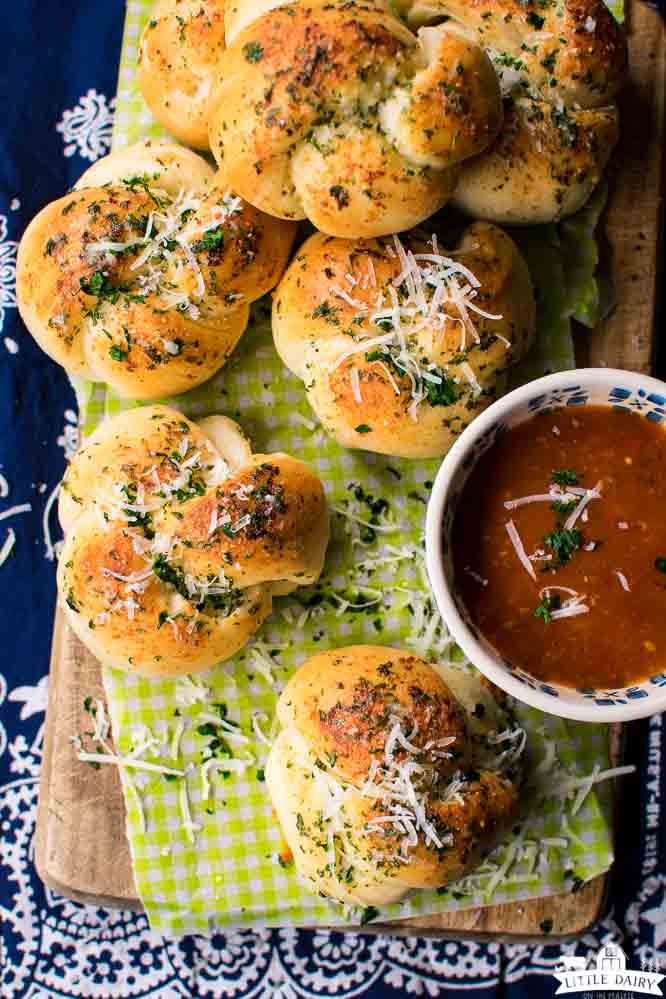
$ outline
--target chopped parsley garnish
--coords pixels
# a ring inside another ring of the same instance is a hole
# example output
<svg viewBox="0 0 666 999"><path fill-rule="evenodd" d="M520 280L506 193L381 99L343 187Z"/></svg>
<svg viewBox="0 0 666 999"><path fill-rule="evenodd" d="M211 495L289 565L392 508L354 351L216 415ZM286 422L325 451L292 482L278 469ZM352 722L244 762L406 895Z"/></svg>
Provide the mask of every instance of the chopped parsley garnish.
<svg viewBox="0 0 666 999"><path fill-rule="evenodd" d="M111 346L109 351L109 355L114 361L122 362L126 360L128 356L128 351L116 344Z"/></svg>
<svg viewBox="0 0 666 999"><path fill-rule="evenodd" d="M522 60L513 57L508 53L502 52L493 59L499 65L518 70L527 69L526 65Z"/></svg>
<svg viewBox="0 0 666 999"><path fill-rule="evenodd" d="M363 909L360 920L360 925L362 926L376 919L379 914L379 910L375 906L370 906Z"/></svg>
<svg viewBox="0 0 666 999"><path fill-rule="evenodd" d="M90 317L95 325L100 316L99 307L101 302L105 300L115 304L121 295L125 295L128 301L137 302L145 302L145 296L132 294L129 286L122 283L114 285L101 270L96 270L87 281L83 276L79 281L80 289L84 294L97 298L97 307L86 311L86 315Z"/></svg>
<svg viewBox="0 0 666 999"><path fill-rule="evenodd" d="M655 560L654 565L657 570L663 573L666 573L666 556L658 556Z"/></svg>
<svg viewBox="0 0 666 999"><path fill-rule="evenodd" d="M312 318L324 318L333 315L338 311L337 308L329 305L328 301L324 301L313 310L312 314Z"/></svg>
<svg viewBox="0 0 666 999"><path fill-rule="evenodd" d="M184 571L169 563L165 555L158 555L152 566L153 573L163 582L172 586L186 600L192 603L199 611L222 611L229 615L233 613L240 605L243 599L242 591L231 586L225 593L206 594L197 601L195 594L191 594L186 583Z"/></svg>
<svg viewBox="0 0 666 999"><path fill-rule="evenodd" d="M330 195L337 201L338 209L341 209L349 204L349 195L346 188L341 185L337 184L330 187L329 191Z"/></svg>
<svg viewBox="0 0 666 999"><path fill-rule="evenodd" d="M458 393L455 383L441 369L435 369L432 373L437 375L441 378L441 382L435 383L428 380L424 380L424 385L427 401L433 406L448 406L453 404L458 399Z"/></svg>
<svg viewBox="0 0 666 999"><path fill-rule="evenodd" d="M578 137L578 127L574 119L569 116L565 110L559 110L553 107L551 114L552 120L558 130L563 148L570 148L575 145Z"/></svg>
<svg viewBox="0 0 666 999"><path fill-rule="evenodd" d="M544 597L541 602L535 609L533 613L535 618L541 618L546 623L551 622L552 611L557 610L561 607L561 597L558 595Z"/></svg>
<svg viewBox="0 0 666 999"><path fill-rule="evenodd" d="M567 514L573 511L578 504L578 500L561 501L563 500L556 500L551 505L551 510L557 513L563 514Z"/></svg>
<svg viewBox="0 0 666 999"><path fill-rule="evenodd" d="M67 243L68 240L66 235L62 234L54 238L53 237L48 239L45 245L44 256L51 256L56 248L61 244Z"/></svg>
<svg viewBox="0 0 666 999"><path fill-rule="evenodd" d="M582 532L576 528L570 529L557 529L549 533L544 536L544 543L551 549L561 565L569 561L574 551L579 550L582 545Z"/></svg>
<svg viewBox="0 0 666 999"><path fill-rule="evenodd" d="M159 197L151 190L150 185L151 180L157 179L160 174L154 174L152 178L147 174L142 174L123 178L120 180L128 189L134 193L141 190L147 194L158 208L165 208L169 202Z"/></svg>
<svg viewBox="0 0 666 999"><path fill-rule="evenodd" d="M110 282L105 274L101 270L96 270L88 281L82 277L80 279L80 288L85 294L101 298L111 298L115 301L120 293L120 290Z"/></svg>
<svg viewBox="0 0 666 999"><path fill-rule="evenodd" d="M66 598L66 602L70 609L79 614L79 608L76 601L71 587L67 594Z"/></svg>
<svg viewBox="0 0 666 999"><path fill-rule="evenodd" d="M574 469L560 469L552 472L551 477L551 482L562 487L563 486L576 486L579 482L579 475Z"/></svg>
<svg viewBox="0 0 666 999"><path fill-rule="evenodd" d="M244 58L251 63L255 63L261 60L264 54L264 50L260 43L254 41L246 43L243 47Z"/></svg>
<svg viewBox="0 0 666 999"><path fill-rule="evenodd" d="M528 13L527 18L527 22L533 27L537 30L541 30L543 27L545 22L545 18L539 15L532 11Z"/></svg>
<svg viewBox="0 0 666 999"><path fill-rule="evenodd" d="M361 434L365 434L371 432L372 428L368 425L363 423L355 427L355 432Z"/></svg>
<svg viewBox="0 0 666 999"><path fill-rule="evenodd" d="M195 241L192 245L193 251L197 253L204 251L211 252L221 250L224 245L224 232L222 227L218 226L217 228L207 231L200 240Z"/></svg>

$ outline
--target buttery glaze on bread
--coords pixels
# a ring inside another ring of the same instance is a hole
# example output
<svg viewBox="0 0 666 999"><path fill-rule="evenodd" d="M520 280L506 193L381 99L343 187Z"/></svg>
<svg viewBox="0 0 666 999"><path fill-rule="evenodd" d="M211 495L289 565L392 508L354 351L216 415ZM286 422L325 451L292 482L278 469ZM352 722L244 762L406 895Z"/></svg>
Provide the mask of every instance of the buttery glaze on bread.
<svg viewBox="0 0 666 999"><path fill-rule="evenodd" d="M210 145L226 183L257 208L284 219L309 218L320 231L341 236L374 236L403 230L422 221L450 199L461 163L490 145L501 125L502 111L497 76L485 52L456 25L423 30L418 39L380 5L360 0L333 0L327 3L290 3L259 14L237 33L218 62L218 78L210 103ZM236 16L246 23L249 5L237 3Z"/></svg>
<svg viewBox="0 0 666 999"><path fill-rule="evenodd" d="M296 672L281 695L277 711L282 729L270 752L265 771L267 787L298 872L312 890L345 903L379 906L400 900L410 889L440 887L466 874L493 845L518 814L521 742L501 743L496 737L510 728L510 719L480 677L451 668L434 667L407 652L385 647L357 646L324 652L311 658Z"/></svg>
<svg viewBox="0 0 666 999"><path fill-rule="evenodd" d="M315 234L302 245L274 294L273 331L276 348L285 364L304 381L309 402L327 431L344 446L410 458L443 456L466 425L501 392L505 370L525 355L535 335L535 306L527 265L512 240L496 226L480 222L469 226L449 256L426 231L403 234L402 239L344 240Z"/></svg>
<svg viewBox="0 0 666 999"><path fill-rule="evenodd" d="M507 99L504 128L495 143L465 167L455 193L454 203L472 216L509 224L546 222L569 215L583 205L598 182L619 136L618 116L613 101L627 74L627 49L625 35L602 0L563 0L557 3L542 3L537 0L399 0L399 6L413 28L438 22L443 16L464 27L489 54L501 80L502 90Z"/></svg>
<svg viewBox="0 0 666 999"><path fill-rule="evenodd" d="M219 57L225 46L225 0L158 0L142 33L139 52L138 85L149 108L159 123L179 140L198 149L208 149L208 103Z"/></svg>
<svg viewBox="0 0 666 999"><path fill-rule="evenodd" d="M565 115L548 102L517 97L506 110L503 131L489 150L467 163L464 177L455 192L454 202L460 210L473 217L480 215L493 221L510 225L543 224L569 216L581 208L597 186L619 136L619 118L616 106L587 109L568 109Z"/></svg>
<svg viewBox="0 0 666 999"><path fill-rule="evenodd" d="M143 143L100 160L81 179L87 185L46 206L29 225L19 245L17 269L17 302L24 322L41 347L71 374L107 383L121 396L147 400L181 392L204 382L223 366L246 327L251 303L275 285L285 267L293 235L293 226L265 215L228 193L205 162L194 153L170 143Z"/></svg>
<svg viewBox="0 0 666 999"><path fill-rule="evenodd" d="M313 582L319 577L329 536L329 522L322 483L304 463L285 454L253 454L240 428L226 417L214 416L193 424L180 413L163 405L131 409L102 424L71 462L61 488L59 514L66 538L58 567L58 588L68 621L79 638L103 664L145 674L175 675L204 670L233 655L245 644L271 612L272 598Z"/></svg>

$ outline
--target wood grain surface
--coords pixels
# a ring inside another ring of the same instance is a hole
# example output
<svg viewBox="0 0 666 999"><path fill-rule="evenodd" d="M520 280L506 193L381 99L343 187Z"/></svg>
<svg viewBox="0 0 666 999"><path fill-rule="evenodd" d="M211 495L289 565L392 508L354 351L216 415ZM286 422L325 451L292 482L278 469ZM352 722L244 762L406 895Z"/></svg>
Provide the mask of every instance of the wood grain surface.
<svg viewBox="0 0 666 999"><path fill-rule="evenodd" d="M663 182L665 45L663 25L658 15L640 0L629 0L627 15L632 80L622 98L622 138L613 164L611 197L605 220L603 256L613 276L618 303L611 315L594 331L577 336L577 356L580 364L619 367L646 372L652 370L655 353L655 306L660 256ZM70 739L88 727L91 722L82 705L86 695L103 696L100 666L67 628L59 611L55 620L36 842L36 867L45 884L68 897L94 904L141 909L134 884L119 776L112 766L94 770L76 759ZM363 931L515 941L543 941L544 927L553 924L549 939L580 933L602 913L608 880L601 875L575 895L570 894L366 926Z"/></svg>

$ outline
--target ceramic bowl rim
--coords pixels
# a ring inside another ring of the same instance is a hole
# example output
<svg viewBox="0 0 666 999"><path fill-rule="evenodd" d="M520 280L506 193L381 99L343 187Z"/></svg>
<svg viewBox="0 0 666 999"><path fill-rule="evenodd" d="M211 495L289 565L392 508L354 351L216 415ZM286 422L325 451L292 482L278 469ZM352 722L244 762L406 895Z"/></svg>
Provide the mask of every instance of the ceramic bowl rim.
<svg viewBox="0 0 666 999"><path fill-rule="evenodd" d="M446 500L457 473L477 441L499 420L534 397L553 390L579 386L583 388L603 382L609 389L615 384L666 396L666 383L652 376L614 368L572 368L547 375L518 387L494 402L465 428L443 460L433 484L426 513L425 531L427 572L431 588L441 615L453 638L477 669L500 688L522 702L554 715L573 720L603 723L629 721L666 710L666 687L655 686L654 691L639 700L611 706L600 705L592 701L566 701L566 693L553 697L516 679L507 668L498 655L494 655L478 641L458 610L444 572L444 559L441 548L441 527Z"/></svg>

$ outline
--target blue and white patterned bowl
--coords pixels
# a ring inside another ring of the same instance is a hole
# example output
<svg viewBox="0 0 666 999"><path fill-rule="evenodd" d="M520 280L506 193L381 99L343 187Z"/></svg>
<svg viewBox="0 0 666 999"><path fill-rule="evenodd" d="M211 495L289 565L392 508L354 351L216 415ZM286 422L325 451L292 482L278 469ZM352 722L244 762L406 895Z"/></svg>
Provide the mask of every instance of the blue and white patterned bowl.
<svg viewBox="0 0 666 999"><path fill-rule="evenodd" d="M524 422L533 416L559 407L591 404L633 411L654 422L666 422L666 384L646 375L613 369L588 368L552 374L516 389L494 403L465 429L442 463L433 486L426 519L426 550L429 579L440 612L455 640L475 666L500 688L526 703L560 717L597 722L619 722L650 715L666 709L666 671L658 673L641 683L619 689L574 689L544 682L502 658L474 625L455 587L450 541L456 507L465 483L477 461L506 430Z"/></svg>

